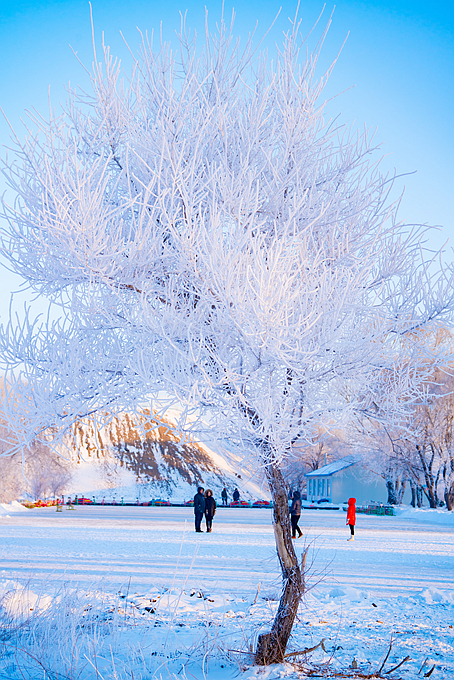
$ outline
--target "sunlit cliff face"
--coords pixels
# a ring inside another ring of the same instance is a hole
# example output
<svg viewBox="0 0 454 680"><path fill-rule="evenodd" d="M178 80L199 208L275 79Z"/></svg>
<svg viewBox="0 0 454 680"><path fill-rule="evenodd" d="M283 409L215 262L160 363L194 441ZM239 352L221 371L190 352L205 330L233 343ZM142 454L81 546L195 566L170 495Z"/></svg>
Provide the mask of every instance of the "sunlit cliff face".
<svg viewBox="0 0 454 680"><path fill-rule="evenodd" d="M171 425L162 419L158 422L150 418L148 413L144 411L143 417L133 417L127 413L112 419L106 427L99 431L92 420L80 421L74 429L72 446L82 457L97 458L101 463L106 462L106 466L112 466L112 460L135 475L137 479L143 482L162 482L166 487L179 480L195 486L203 480L203 473L210 472L219 477L219 482L225 484L227 480L222 470L218 468L210 456L202 447L186 438L180 438L170 430Z"/></svg>

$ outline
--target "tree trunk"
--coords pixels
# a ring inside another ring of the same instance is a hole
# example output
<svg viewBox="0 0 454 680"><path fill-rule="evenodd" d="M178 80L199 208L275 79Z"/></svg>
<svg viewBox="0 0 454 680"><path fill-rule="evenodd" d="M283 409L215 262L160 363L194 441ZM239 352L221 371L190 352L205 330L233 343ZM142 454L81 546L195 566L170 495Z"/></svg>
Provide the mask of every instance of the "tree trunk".
<svg viewBox="0 0 454 680"><path fill-rule="evenodd" d="M255 658L255 665L266 665L274 663L281 663L284 659L285 652L304 589L304 569L305 553L304 553L302 569L300 568L291 537L291 527L287 494L284 480L280 471L274 464L267 464L265 469L273 500L273 525L277 550L283 578L283 589L278 609L270 632L259 636Z"/></svg>
<svg viewBox="0 0 454 680"><path fill-rule="evenodd" d="M416 448L421 462L426 484L423 490L429 502L430 508L436 508L438 505L438 501L436 491L436 486L434 478L433 479L432 469L434 457L433 450L428 465L425 459L425 447L419 446L417 444Z"/></svg>
<svg viewBox="0 0 454 680"><path fill-rule="evenodd" d="M417 497L416 488L412 483L411 485L411 505L414 509L416 506L416 501Z"/></svg>
<svg viewBox="0 0 454 680"><path fill-rule="evenodd" d="M443 467L444 495L446 506L448 511L452 511L454 508L454 481L450 481L453 479L454 467L454 458L450 457L449 464L446 461Z"/></svg>
<svg viewBox="0 0 454 680"><path fill-rule="evenodd" d="M395 486L393 480L389 479L386 481L386 485L388 493L388 498L387 503L391 505L395 505L397 504L397 500Z"/></svg>
<svg viewBox="0 0 454 680"><path fill-rule="evenodd" d="M446 505L448 511L450 511L454 510L454 482L450 484L449 485L446 481L445 484L444 497Z"/></svg>
<svg viewBox="0 0 454 680"><path fill-rule="evenodd" d="M426 486L423 490L426 497L429 503L429 507L433 509L437 508L438 506L438 502L436 497L434 493L434 490L432 486L427 486L426 484Z"/></svg>
<svg viewBox="0 0 454 680"><path fill-rule="evenodd" d="M403 503L403 500L406 488L406 481L405 479L401 481L400 481L398 489L396 492L396 496L397 504L399 505ZM397 484L396 482L396 486L397 488Z"/></svg>
<svg viewBox="0 0 454 680"><path fill-rule="evenodd" d="M421 486L418 486L416 491L417 495L417 507L420 508L423 506L423 490Z"/></svg>

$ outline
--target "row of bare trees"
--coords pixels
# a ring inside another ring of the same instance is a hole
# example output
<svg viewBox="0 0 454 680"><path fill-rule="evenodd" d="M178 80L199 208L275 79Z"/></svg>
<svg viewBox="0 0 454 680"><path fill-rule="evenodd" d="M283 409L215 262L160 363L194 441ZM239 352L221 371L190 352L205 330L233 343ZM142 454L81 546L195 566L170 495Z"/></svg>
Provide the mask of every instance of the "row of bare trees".
<svg viewBox="0 0 454 680"><path fill-rule="evenodd" d="M14 453L10 453L14 448L14 441L11 433L4 424L0 424L0 502L8 503L21 497L27 497L35 500L60 495L71 480L73 476L71 464L42 442L34 441L23 452L19 450Z"/></svg>
<svg viewBox="0 0 454 680"><path fill-rule="evenodd" d="M346 433L342 430L336 429L319 428L318 432L311 443L303 441L296 441L292 448L293 455L289 458L286 464L284 473L287 485L291 489L299 489L303 491L306 487L306 480L305 475L309 472L316 470L336 460L353 453L353 448Z"/></svg>
<svg viewBox="0 0 454 680"><path fill-rule="evenodd" d="M369 464L381 473L388 491L388 503L393 504L402 504L406 490L411 491L411 505L421 507L426 501L432 509L445 504L448 510L454 510L454 451L453 430L454 408L454 377L449 370L436 369L430 382L425 397L416 405L407 421L399 427L381 423L362 422L360 428L350 437L357 450L368 456Z"/></svg>
<svg viewBox="0 0 454 680"><path fill-rule="evenodd" d="M427 383L427 389L423 399L414 407L406 422L397 425L362 419L345 430L321 431L312 443L294 444L294 458L287 464L286 479L289 488L305 488L305 474L347 455L356 453L362 457L364 465L382 476L388 492L388 503L395 505L403 503L408 497L407 491L411 492L411 504L415 507L420 507L427 502L432 509L445 504L448 510L454 510L454 447L453 432L454 410L454 377L449 370L435 369L432 380Z"/></svg>

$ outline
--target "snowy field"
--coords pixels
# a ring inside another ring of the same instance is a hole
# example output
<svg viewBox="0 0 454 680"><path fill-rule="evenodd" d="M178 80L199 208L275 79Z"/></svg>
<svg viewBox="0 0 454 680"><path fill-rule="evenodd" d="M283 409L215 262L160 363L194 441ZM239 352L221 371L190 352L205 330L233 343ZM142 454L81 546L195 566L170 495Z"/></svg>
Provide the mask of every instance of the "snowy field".
<svg viewBox="0 0 454 680"><path fill-rule="evenodd" d="M313 654L289 656L289 664L263 669L247 667L259 633L269 629L280 591L280 574L275 552L270 510L218 508L212 534L195 534L191 508L82 506L56 514L55 508L2 510L0 551L1 645L0 679L41 678L84 680L175 678L225 680L236 677L255 678L306 677L309 670L313 677L372 677L383 661L392 640L392 649L382 671L384 675L406 657L411 657L387 678L450 680L454 679L454 514L434 511L405 511L396 517L357 516L357 540L348 543L343 511L304 510L300 523L305 536L295 542L299 553L309 544L309 591L302 603L288 653L301 651L325 641Z"/></svg>

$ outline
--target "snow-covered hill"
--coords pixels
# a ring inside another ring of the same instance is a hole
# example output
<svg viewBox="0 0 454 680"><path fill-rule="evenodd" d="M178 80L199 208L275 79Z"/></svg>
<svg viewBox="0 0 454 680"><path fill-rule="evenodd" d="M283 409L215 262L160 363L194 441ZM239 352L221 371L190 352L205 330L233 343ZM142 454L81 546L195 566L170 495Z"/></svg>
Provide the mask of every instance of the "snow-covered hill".
<svg viewBox="0 0 454 680"><path fill-rule="evenodd" d="M145 410L142 417L132 416L126 413L111 420L100 430L93 420L86 420L77 424L67 444L76 471L73 480L67 489L67 493L89 496L101 500L121 499L146 501L155 498L162 498L177 502L187 500L193 496L198 485L212 489L215 497L219 500L222 487L226 487L230 496L237 487L243 499L269 498L269 493L262 483L260 474L247 469L242 461L241 452L235 452L233 447L220 445L215 449L179 436L172 429L171 423L160 418L158 423Z"/></svg>

